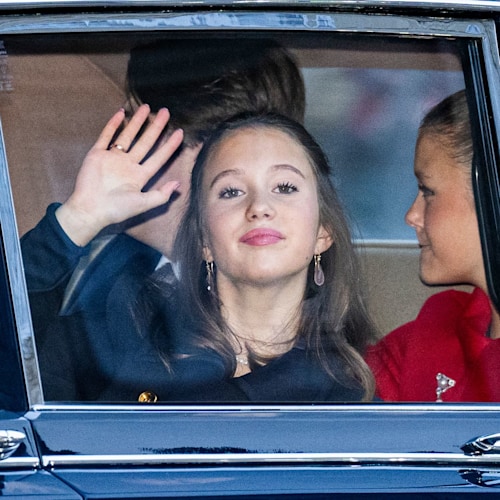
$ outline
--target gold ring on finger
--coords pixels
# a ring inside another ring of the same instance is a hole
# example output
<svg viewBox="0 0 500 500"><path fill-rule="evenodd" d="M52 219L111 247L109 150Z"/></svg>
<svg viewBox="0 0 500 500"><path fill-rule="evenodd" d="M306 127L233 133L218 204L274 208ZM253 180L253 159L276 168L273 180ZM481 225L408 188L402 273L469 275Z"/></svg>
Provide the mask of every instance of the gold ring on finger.
<svg viewBox="0 0 500 500"><path fill-rule="evenodd" d="M116 144L112 144L110 148L111 149L115 148L119 150L120 151L125 151L125 147L120 144L114 143Z"/></svg>

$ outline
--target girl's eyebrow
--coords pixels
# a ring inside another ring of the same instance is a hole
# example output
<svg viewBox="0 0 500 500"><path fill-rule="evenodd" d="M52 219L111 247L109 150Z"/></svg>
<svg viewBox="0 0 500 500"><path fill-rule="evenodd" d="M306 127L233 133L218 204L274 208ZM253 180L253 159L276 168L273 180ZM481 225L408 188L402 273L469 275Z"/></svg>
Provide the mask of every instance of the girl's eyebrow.
<svg viewBox="0 0 500 500"><path fill-rule="evenodd" d="M211 182L208 188L212 188L216 182L218 182L220 179L230 175L243 175L244 171L240 169L227 169L218 173ZM304 174L297 168L292 165L288 164L278 164L270 166L274 170L289 170L293 172L301 177L305 179Z"/></svg>
<svg viewBox="0 0 500 500"><path fill-rule="evenodd" d="M243 171L239 169L228 169L218 173L211 182L208 188L212 188L213 186L219 179L229 175L242 175Z"/></svg>
<svg viewBox="0 0 500 500"><path fill-rule="evenodd" d="M421 169L415 169L414 172L415 177L419 180L430 179L433 177Z"/></svg>
<svg viewBox="0 0 500 500"><path fill-rule="evenodd" d="M295 173L301 177L305 179L304 175L299 169L292 165L288 164L278 164L272 166L273 169L278 170L284 169L285 170L289 170Z"/></svg>

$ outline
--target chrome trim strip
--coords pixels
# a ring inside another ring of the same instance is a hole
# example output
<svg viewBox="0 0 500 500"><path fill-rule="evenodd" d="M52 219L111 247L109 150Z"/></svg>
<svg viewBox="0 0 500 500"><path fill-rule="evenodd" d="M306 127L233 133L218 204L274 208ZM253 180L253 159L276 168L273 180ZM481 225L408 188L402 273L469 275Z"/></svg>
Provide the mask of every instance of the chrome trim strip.
<svg viewBox="0 0 500 500"><path fill-rule="evenodd" d="M15 324L19 341L26 390L29 405L42 402L43 398L40 375L38 368L37 354L33 332L23 265L21 255L20 241L17 226L10 180L2 126L0 121L0 221L5 252L5 256L15 318Z"/></svg>
<svg viewBox="0 0 500 500"><path fill-rule="evenodd" d="M138 7L178 7L191 6L204 7L211 6L217 8L224 6L250 6L267 7L271 6L302 7L309 5L333 7L351 7L355 8L364 7L381 7L386 9L395 8L417 8L437 10L460 9L466 11L500 11L498 0L367 0L290 0L285 2L278 0L188 0L97 0L90 1L77 0L2 0L0 9L10 10L23 8L27 9L69 7Z"/></svg>
<svg viewBox="0 0 500 500"><path fill-rule="evenodd" d="M497 144L500 144L500 60L499 41L500 33L493 24L486 23L485 28L485 35L482 39L482 44L484 59L485 70L490 92L489 93L492 105L492 110L495 122L494 127L496 131Z"/></svg>
<svg viewBox="0 0 500 500"><path fill-rule="evenodd" d="M134 30L193 30L258 29L287 31L348 32L424 36L471 37L482 40L484 46L495 29L493 21L444 19L426 17L378 16L352 13L308 12L256 12L208 11L193 13L150 13L146 16L140 12L125 14L77 14L38 16L0 16L0 34L72 32L120 32ZM8 264L11 277L14 304L30 407L42 404L43 398L25 283L19 247L19 242L12 205L4 146L0 143L0 167L5 167L0 179L1 208L3 212L2 223L6 236ZM485 52L491 55L493 48ZM36 6L41 2L30 2ZM85 405L85 409L96 408ZM296 3L298 10L302 4ZM107 2L114 5L119 2ZM175 6L185 5L181 2Z"/></svg>
<svg viewBox="0 0 500 500"><path fill-rule="evenodd" d="M0 461L0 471L4 471L5 469L20 468L38 468L40 465L40 460L36 457L11 457Z"/></svg>
<svg viewBox="0 0 500 500"><path fill-rule="evenodd" d="M300 11L295 12L274 10L262 11L212 11L208 9L194 13L174 11L164 12L149 12L92 14L59 14L43 16L30 15L22 16L0 16L0 34L56 33L73 32L77 33L90 32L118 32L134 30L150 31L155 30L195 30L200 31L216 29L220 30L231 29L274 29L280 31L349 32L421 36L472 37L477 38L484 37L486 32L484 24L492 23L488 20L454 19L412 15L407 17L403 15L375 16L361 13L317 11Z"/></svg>
<svg viewBox="0 0 500 500"><path fill-rule="evenodd" d="M345 464L349 465L368 464L427 464L446 466L453 464L469 465L486 464L500 464L500 455L472 456L454 453L346 453L253 453L215 454L173 454L87 455L48 455L43 457L43 466L52 468L60 466L103 465L139 465L143 466L177 464L213 464L221 465L240 464L269 464L273 463L288 464Z"/></svg>
<svg viewBox="0 0 500 500"><path fill-rule="evenodd" d="M187 413L202 413L206 415L225 413L273 413L278 412L282 413L291 412L312 413L319 412L352 413L353 411L365 413L401 413L399 414L428 412L440 413L459 412L479 413L491 412L499 414L500 410L500 403L374 403L334 405L336 404L292 405L259 405L255 404L247 405L208 405L194 404L190 405L146 404L142 403L128 404L113 404L49 403L34 406L32 410L24 416L31 420L35 420L41 413L53 411L70 413L77 412L120 412L129 411L137 415L144 412Z"/></svg>

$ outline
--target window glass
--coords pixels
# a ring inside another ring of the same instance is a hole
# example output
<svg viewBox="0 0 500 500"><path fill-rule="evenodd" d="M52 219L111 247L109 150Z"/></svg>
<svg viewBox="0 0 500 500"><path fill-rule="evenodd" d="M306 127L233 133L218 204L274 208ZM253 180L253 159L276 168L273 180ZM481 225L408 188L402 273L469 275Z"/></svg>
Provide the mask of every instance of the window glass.
<svg viewBox="0 0 500 500"><path fill-rule="evenodd" d="M159 396L157 373L161 366L167 377L178 361L176 346L185 339L165 336L163 326L181 310L164 308L157 314L148 308L158 300L151 282L138 286L139 273L150 275L158 269L161 253L136 241L125 256L119 251L123 228L133 224L109 226L83 251L58 226L54 202L63 203L73 191L80 166L108 119L123 105L129 113L138 103L127 95L130 85L126 77L130 51L136 47L167 39L169 34L87 34L83 35L5 36L2 41L0 59L0 109L19 232L23 240L24 261L43 383L47 400L108 401L152 401ZM414 231L405 225L404 216L418 190L413 175L413 155L418 126L427 109L445 97L465 87L457 42L427 39L325 35L245 33L245 37L254 41L272 38L293 56L305 84L305 125L324 150L333 169L333 179L352 226L354 237L369 242L412 241L416 251ZM367 290L378 324L384 333L413 316L425 297L417 282L418 252L393 255L390 245L368 256ZM180 358L184 364L192 358L196 381L184 380L188 385L216 375L227 377L227 367L218 359L200 357L184 346ZM385 292L390 282L380 285L380 255L395 266L403 262L404 276L396 266L385 273L403 284L394 294L398 295L406 285L397 313ZM172 70L181 73L187 88L198 79L197 68L184 65L181 56ZM212 386L213 392L200 400L224 400L226 391ZM224 43L231 44L244 38L239 34L223 33ZM142 318L141 313L154 323L154 328L141 329ZM177 390L174 400L198 400ZM265 364L269 362L264 354L253 361ZM157 246L165 245L168 231L153 233L166 235ZM217 38L217 34L206 35L207 44ZM116 377L121 381L119 391L113 384ZM164 361L173 350L175 360ZM164 106L171 107L166 91ZM141 241L149 245L151 233ZM133 312L135 307L143 308L140 315ZM182 37L178 34L172 38L177 44ZM184 39L198 40L192 34Z"/></svg>
<svg viewBox="0 0 500 500"><path fill-rule="evenodd" d="M451 71L404 69L353 68L303 68L308 92L308 113L307 122L326 150L336 173L336 179L346 205L354 223L357 238L369 240L415 240L415 231L404 223L404 215L416 194L416 185L413 173L414 146L418 127L425 111L445 97L465 87L462 71Z"/></svg>

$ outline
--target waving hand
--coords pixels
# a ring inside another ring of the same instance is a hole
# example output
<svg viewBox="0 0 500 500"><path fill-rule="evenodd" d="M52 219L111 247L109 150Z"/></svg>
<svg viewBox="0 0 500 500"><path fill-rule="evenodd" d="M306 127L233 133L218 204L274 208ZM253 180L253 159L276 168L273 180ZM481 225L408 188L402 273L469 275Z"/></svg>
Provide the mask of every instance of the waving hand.
<svg viewBox="0 0 500 500"><path fill-rule="evenodd" d="M172 194L179 186L179 182L171 181L160 187L143 192L143 188L149 180L169 159L181 143L183 138L182 130L176 130L146 159L146 155L151 151L169 120L169 112L162 108L138 139L138 134L149 115L149 105L141 105L112 145L109 144L125 118L123 109L116 113L105 126L98 139L85 158L77 177L74 190L68 199L56 212L57 219L68 236L77 244L81 246L85 245L104 228L111 224L117 223L166 203Z"/></svg>

